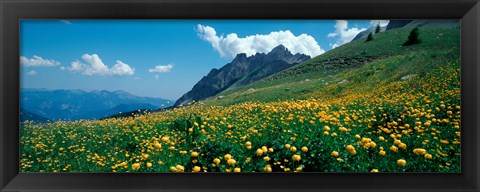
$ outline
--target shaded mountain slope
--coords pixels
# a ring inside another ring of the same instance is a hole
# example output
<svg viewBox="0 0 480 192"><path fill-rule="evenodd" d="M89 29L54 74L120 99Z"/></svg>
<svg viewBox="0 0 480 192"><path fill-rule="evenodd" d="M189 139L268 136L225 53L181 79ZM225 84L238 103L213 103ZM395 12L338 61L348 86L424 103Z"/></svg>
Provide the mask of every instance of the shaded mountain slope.
<svg viewBox="0 0 480 192"><path fill-rule="evenodd" d="M202 100L212 96L222 91L227 89L249 84L255 81L273 74L307 60L311 58L309 56L302 54L291 54L283 45L279 45L267 54L259 53L249 57L245 54L238 54L231 63L227 64L219 69L213 69L196 84L193 86L192 90L183 95L175 104L175 106L184 105L194 100Z"/></svg>

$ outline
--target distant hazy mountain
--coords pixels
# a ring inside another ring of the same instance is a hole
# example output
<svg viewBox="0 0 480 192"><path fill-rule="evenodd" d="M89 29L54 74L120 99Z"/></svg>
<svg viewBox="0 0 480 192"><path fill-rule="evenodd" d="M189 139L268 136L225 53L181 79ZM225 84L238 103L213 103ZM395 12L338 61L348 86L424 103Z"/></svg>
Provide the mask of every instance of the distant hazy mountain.
<svg viewBox="0 0 480 192"><path fill-rule="evenodd" d="M39 123L45 123L49 121L50 120L46 118L39 115L33 113L23 108L21 108L20 111L20 122L23 122L29 120L29 121L33 121Z"/></svg>
<svg viewBox="0 0 480 192"><path fill-rule="evenodd" d="M106 117L108 117L121 113L129 112L137 110L153 110L157 109L161 107L146 103L141 103L137 104L121 104L109 109L91 112L86 113L82 114L76 116L76 119L100 119Z"/></svg>
<svg viewBox="0 0 480 192"><path fill-rule="evenodd" d="M97 119L112 115L113 112L125 112L140 109L162 108L170 106L171 101L159 98L144 97L136 96L124 91L116 91L112 92L103 90L87 92L82 90L56 90L34 89L20 89L20 102L21 108L34 114L54 121L59 120Z"/></svg>
<svg viewBox="0 0 480 192"><path fill-rule="evenodd" d="M235 87L249 84L255 81L276 73L302 62L310 59L310 56L302 54L296 54L294 55L289 51L282 44L273 49L268 54L258 53L252 56L248 57L243 53L237 55L232 62L227 64L219 69L213 69L196 84L193 86L192 90L183 95L181 98L176 101L175 106L183 105L194 100L202 100L212 96L224 90Z"/></svg>

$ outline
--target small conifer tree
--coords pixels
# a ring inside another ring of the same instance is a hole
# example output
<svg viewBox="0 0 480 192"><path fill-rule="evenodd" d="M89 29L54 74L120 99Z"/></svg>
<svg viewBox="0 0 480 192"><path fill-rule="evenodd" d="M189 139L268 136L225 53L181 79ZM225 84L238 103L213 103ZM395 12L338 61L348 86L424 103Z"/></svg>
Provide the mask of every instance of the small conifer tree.
<svg viewBox="0 0 480 192"><path fill-rule="evenodd" d="M379 33L381 29L379 24L378 23L375 30L375 34Z"/></svg>
<svg viewBox="0 0 480 192"><path fill-rule="evenodd" d="M373 40L373 36L372 33L368 33L370 34L368 35L366 41L364 42L368 42L372 40Z"/></svg>
<svg viewBox="0 0 480 192"><path fill-rule="evenodd" d="M402 45L404 46L408 46L421 43L421 39L420 41L419 36L418 28L417 27L413 29L412 30L409 35L407 41Z"/></svg>

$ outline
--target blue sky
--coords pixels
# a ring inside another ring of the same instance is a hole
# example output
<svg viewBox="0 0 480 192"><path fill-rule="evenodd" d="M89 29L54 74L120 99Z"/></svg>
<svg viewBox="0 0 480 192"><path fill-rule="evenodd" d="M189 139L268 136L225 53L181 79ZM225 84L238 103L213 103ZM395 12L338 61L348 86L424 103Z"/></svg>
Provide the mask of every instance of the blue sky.
<svg viewBox="0 0 480 192"><path fill-rule="evenodd" d="M256 52L267 52L276 45L283 44L293 52L308 54L313 57L349 41L359 32L378 23L385 25L388 21L357 20L353 21L318 20L67 20L22 20L20 24L20 40L21 88L30 88L100 90L123 90L141 96L158 97L175 100L188 91L213 68L219 68L230 62L237 53L244 52L250 55Z"/></svg>

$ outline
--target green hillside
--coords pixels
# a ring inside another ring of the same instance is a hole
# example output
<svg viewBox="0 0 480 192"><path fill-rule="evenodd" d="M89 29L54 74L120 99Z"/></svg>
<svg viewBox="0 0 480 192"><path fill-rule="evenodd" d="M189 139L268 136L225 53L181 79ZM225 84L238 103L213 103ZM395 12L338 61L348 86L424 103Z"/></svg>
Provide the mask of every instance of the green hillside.
<svg viewBox="0 0 480 192"><path fill-rule="evenodd" d="M420 28L420 34L421 44L410 46L401 46L406 40L412 28L399 28L374 35L374 40L369 42L362 40L355 41L336 48L308 61L246 86L233 89L220 93L205 102L210 105L229 105L249 101L257 101L266 102L291 99L322 98L338 98L353 92L360 93L368 93L378 88L400 80L405 75L417 75L413 78L423 78L425 74L439 69L452 62L459 66L460 40L460 29ZM222 99L217 99L220 95L226 96Z"/></svg>

